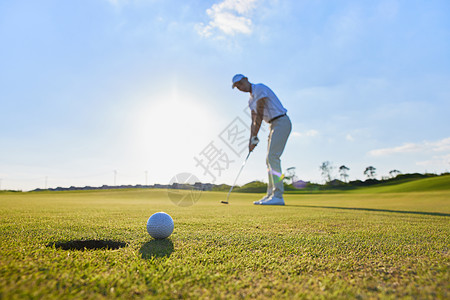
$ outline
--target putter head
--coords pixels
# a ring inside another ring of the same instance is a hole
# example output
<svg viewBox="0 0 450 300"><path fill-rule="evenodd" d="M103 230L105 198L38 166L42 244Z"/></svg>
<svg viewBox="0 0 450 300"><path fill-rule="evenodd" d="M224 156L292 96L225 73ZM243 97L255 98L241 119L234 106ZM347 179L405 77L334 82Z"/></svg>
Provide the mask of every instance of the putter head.
<svg viewBox="0 0 450 300"><path fill-rule="evenodd" d="M229 202L227 201L221 201L222 204L229 204Z"/></svg>

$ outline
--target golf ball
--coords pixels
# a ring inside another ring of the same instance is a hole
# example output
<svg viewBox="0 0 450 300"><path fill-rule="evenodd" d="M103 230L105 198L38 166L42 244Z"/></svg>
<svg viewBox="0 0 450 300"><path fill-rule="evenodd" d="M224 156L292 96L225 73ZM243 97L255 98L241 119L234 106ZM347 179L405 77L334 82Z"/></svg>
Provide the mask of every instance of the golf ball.
<svg viewBox="0 0 450 300"><path fill-rule="evenodd" d="M147 224L147 231L149 235L156 239L165 239L171 235L174 229L174 223L172 217L166 213L162 212L158 212L149 217Z"/></svg>

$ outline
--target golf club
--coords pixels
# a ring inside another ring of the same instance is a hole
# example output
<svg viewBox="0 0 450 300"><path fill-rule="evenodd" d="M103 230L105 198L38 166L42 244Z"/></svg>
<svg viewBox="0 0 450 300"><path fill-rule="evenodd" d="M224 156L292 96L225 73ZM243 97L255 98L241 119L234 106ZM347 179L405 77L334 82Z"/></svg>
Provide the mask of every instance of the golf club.
<svg viewBox="0 0 450 300"><path fill-rule="evenodd" d="M227 196L227 197L226 201L221 201L222 204L229 204L228 200L231 192L236 184L237 180L238 180L239 176L243 169L250 155L251 151L250 151L247 156L241 167L241 168L234 182L233 186L231 186L231 187Z"/></svg>

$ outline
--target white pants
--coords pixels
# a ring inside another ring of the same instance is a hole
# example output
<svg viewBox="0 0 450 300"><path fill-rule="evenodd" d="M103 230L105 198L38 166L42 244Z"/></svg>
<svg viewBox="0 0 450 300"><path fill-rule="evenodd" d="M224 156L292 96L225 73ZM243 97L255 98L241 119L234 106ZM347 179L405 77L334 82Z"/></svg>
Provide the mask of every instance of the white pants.
<svg viewBox="0 0 450 300"><path fill-rule="evenodd" d="M281 162L280 158L283 152L292 128L291 122L288 116L284 116L275 120L270 123L270 131L268 139L268 152L266 160L268 171L268 179L267 196L281 198L283 197L284 189L282 174Z"/></svg>

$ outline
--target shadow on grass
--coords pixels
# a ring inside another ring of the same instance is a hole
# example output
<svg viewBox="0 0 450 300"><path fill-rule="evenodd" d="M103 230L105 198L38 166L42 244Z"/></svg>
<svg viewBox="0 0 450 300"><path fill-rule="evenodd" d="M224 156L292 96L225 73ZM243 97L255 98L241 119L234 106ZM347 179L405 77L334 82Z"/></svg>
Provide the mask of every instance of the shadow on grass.
<svg viewBox="0 0 450 300"><path fill-rule="evenodd" d="M168 239L154 239L149 241L142 245L139 251L143 259L150 259L154 257L170 257L171 253L174 251L174 247L172 241Z"/></svg>
<svg viewBox="0 0 450 300"><path fill-rule="evenodd" d="M402 211L394 210L382 209L364 208L344 207L324 206L302 205L286 205L289 206L297 207L314 208L323 208L330 209L351 210L367 211L376 212L387 212L391 213L408 214L426 215L431 216L439 216L450 217L450 214L445 213L433 212L408 211Z"/></svg>
<svg viewBox="0 0 450 300"><path fill-rule="evenodd" d="M115 250L126 246L128 245L124 242L108 240L73 240L71 241L57 242L53 242L46 245L48 247L54 247L58 249L67 250L78 250L82 251L89 250L98 250L102 249L109 250Z"/></svg>

